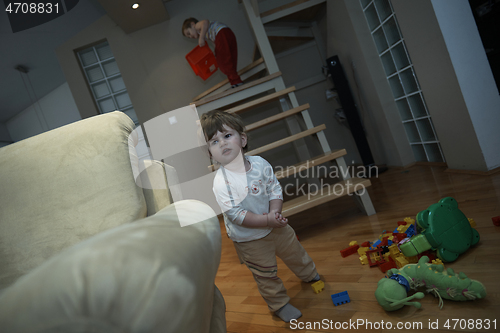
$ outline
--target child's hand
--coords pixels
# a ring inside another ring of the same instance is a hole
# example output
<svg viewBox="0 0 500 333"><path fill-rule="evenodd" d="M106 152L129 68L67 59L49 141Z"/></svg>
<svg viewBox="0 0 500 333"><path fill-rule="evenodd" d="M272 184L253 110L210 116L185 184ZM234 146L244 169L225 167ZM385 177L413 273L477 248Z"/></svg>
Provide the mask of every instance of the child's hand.
<svg viewBox="0 0 500 333"><path fill-rule="evenodd" d="M198 43L199 41L199 46L202 47L205 45L205 38L202 36L201 35L199 39Z"/></svg>
<svg viewBox="0 0 500 333"><path fill-rule="evenodd" d="M280 221L284 223L288 223L288 219L282 216L283 215L279 212L276 212L275 214L275 218Z"/></svg>
<svg viewBox="0 0 500 333"><path fill-rule="evenodd" d="M282 213L275 212L272 212L263 214L266 215L267 219L267 226L269 227L276 228L280 228L285 227L288 223L288 219L284 218L281 214Z"/></svg>

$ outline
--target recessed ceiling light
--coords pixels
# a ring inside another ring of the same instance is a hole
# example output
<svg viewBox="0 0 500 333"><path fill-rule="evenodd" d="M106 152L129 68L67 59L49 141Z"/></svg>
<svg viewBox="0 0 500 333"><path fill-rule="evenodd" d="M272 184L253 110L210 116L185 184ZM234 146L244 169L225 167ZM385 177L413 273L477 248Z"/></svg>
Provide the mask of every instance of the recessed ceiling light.
<svg viewBox="0 0 500 333"><path fill-rule="evenodd" d="M132 6L133 9L137 9L139 6L139 4L138 3L134 3Z"/></svg>

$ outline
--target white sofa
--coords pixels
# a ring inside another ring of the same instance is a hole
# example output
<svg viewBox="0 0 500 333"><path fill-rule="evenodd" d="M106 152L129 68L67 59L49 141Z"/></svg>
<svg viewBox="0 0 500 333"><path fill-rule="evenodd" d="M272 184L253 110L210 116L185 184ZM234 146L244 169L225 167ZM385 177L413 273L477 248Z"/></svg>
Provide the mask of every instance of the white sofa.
<svg viewBox="0 0 500 333"><path fill-rule="evenodd" d="M221 232L217 217L209 206L199 201L186 200L173 203L167 185L162 189L144 189L137 185L130 157L129 136L135 125L124 113L118 111L93 117L47 132L0 149L0 332L12 333L51 332L169 332L181 333L226 332L224 300L214 283L221 255ZM166 185L166 167L160 162L154 161L140 174L143 181L163 179ZM179 226L179 217L204 221L184 227Z"/></svg>

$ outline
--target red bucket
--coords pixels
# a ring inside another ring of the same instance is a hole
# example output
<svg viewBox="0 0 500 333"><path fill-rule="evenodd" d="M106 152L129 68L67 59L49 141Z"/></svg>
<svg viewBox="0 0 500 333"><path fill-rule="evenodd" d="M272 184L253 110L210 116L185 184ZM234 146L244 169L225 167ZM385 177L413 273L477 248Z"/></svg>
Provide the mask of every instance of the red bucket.
<svg viewBox="0 0 500 333"><path fill-rule="evenodd" d="M200 76L204 80L210 77L218 68L215 57L209 46L206 44L202 47L197 46L186 55L186 59L192 68L196 75Z"/></svg>

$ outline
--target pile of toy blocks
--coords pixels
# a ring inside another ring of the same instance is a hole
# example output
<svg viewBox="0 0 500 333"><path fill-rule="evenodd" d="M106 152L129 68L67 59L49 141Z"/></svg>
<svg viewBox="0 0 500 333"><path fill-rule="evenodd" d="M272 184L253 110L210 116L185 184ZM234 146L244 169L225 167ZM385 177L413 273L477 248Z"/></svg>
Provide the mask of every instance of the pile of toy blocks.
<svg viewBox="0 0 500 333"><path fill-rule="evenodd" d="M427 251L416 256L412 257L407 257L401 253L398 247L398 243L417 234L415 220L407 216L403 221L398 221L398 227L392 232L387 232L384 230L377 240L371 242L367 241L358 246L357 240L349 243L349 247L340 251L342 257L346 257L357 252L358 253L361 264L373 267L379 267L383 273L392 268L401 268L410 263L417 263L421 256L428 256L431 261L435 264L442 264L441 260L435 258L434 253Z"/></svg>

